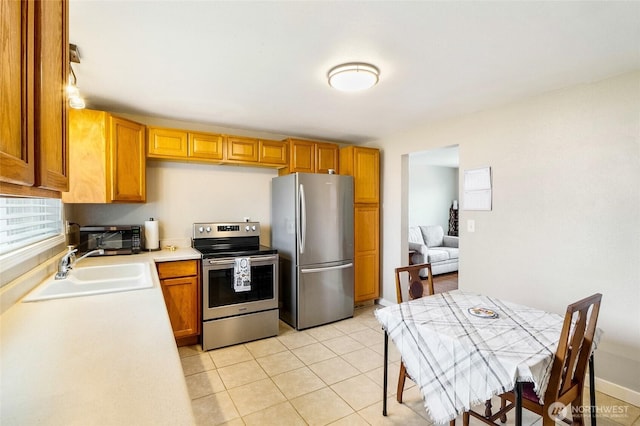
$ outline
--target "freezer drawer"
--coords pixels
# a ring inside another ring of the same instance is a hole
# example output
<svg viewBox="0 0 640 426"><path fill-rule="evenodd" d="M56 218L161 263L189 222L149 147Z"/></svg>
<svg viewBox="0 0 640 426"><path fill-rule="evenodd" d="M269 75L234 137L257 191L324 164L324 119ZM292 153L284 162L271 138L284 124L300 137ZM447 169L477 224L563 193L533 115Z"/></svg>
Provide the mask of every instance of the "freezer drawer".
<svg viewBox="0 0 640 426"><path fill-rule="evenodd" d="M298 267L298 290L297 329L304 329L352 317L354 310L353 262L328 266Z"/></svg>

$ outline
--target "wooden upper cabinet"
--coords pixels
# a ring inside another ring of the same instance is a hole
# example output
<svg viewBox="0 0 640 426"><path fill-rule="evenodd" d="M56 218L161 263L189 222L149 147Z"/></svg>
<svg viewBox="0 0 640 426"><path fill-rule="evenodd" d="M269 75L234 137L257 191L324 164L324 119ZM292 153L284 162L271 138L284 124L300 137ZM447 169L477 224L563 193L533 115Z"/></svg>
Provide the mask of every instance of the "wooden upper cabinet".
<svg viewBox="0 0 640 426"><path fill-rule="evenodd" d="M378 298L380 294L380 264L379 217L380 213L379 198L379 159L380 153L378 149L355 146L348 146L340 149L340 168L341 174L353 176L354 181L354 301L358 303Z"/></svg>
<svg viewBox="0 0 640 426"><path fill-rule="evenodd" d="M200 133L188 133L188 156L194 158L209 160L223 160L224 156L224 137L218 134Z"/></svg>
<svg viewBox="0 0 640 426"><path fill-rule="evenodd" d="M328 143L315 143L315 173L328 173L331 168L334 172L339 173L339 149L337 145Z"/></svg>
<svg viewBox="0 0 640 426"><path fill-rule="evenodd" d="M282 141L262 140L259 140L259 162L262 164L286 166L288 161L287 143Z"/></svg>
<svg viewBox="0 0 640 426"><path fill-rule="evenodd" d="M147 141L147 156L150 158L159 158L181 160L189 159L189 158L201 160L212 160L221 161L224 157L224 137L219 134L191 132L184 130L153 127L149 127Z"/></svg>
<svg viewBox="0 0 640 426"><path fill-rule="evenodd" d="M313 142L293 139L289 139L290 156L289 173L301 172L306 173L315 173L315 147Z"/></svg>
<svg viewBox="0 0 640 426"><path fill-rule="evenodd" d="M299 172L306 173L327 173L331 169L338 171L339 148L336 144L306 140L289 138L287 141L289 145L289 162L288 167L279 173L284 174Z"/></svg>
<svg viewBox="0 0 640 426"><path fill-rule="evenodd" d="M0 41L3 47L0 54L0 182L12 184L19 186L1 185L2 193L23 195L54 196L67 189L68 181L67 125L67 100L65 91L68 75L68 2L59 0L53 1L0 1Z"/></svg>
<svg viewBox="0 0 640 426"><path fill-rule="evenodd" d="M380 154L378 149L355 146L350 146L340 149L340 170L342 174L350 175L354 177L354 203L379 203L379 187L380 183L379 170L379 156Z"/></svg>
<svg viewBox="0 0 640 426"><path fill-rule="evenodd" d="M110 143L110 160L111 202L146 202L146 167L145 144L145 126L135 122L110 115L111 138Z"/></svg>
<svg viewBox="0 0 640 426"><path fill-rule="evenodd" d="M186 158L188 155L188 134L186 131L171 129L152 127L148 127L148 156L153 157Z"/></svg>
<svg viewBox="0 0 640 426"><path fill-rule="evenodd" d="M258 162L259 157L258 148L259 144L258 139L238 136L227 136L227 147L226 158L227 160L243 162Z"/></svg>
<svg viewBox="0 0 640 426"><path fill-rule="evenodd" d="M68 190L67 114L67 97L65 91L69 73L68 26L68 3L57 1L38 1L39 12L35 17L41 21L36 27L35 46L36 57L35 70L36 119L39 124L36 128L35 139L35 151L37 156L36 185L42 188L60 191Z"/></svg>
<svg viewBox="0 0 640 426"><path fill-rule="evenodd" d="M35 182L34 153L34 109L33 105L34 91L34 1L1 1L0 6L0 17L2 24L0 28L0 42L3 47L0 51L0 127L0 180L21 185L32 186Z"/></svg>
<svg viewBox="0 0 640 426"><path fill-rule="evenodd" d="M209 162L220 164L228 163L281 168L288 164L288 146L286 142L229 135L154 127L148 127L147 157L152 158Z"/></svg>
<svg viewBox="0 0 640 426"><path fill-rule="evenodd" d="M62 200L67 203L107 203L118 202L137 203L146 201L145 125L114 116L106 112L87 109L73 110L69 112L69 125L70 191L62 193Z"/></svg>

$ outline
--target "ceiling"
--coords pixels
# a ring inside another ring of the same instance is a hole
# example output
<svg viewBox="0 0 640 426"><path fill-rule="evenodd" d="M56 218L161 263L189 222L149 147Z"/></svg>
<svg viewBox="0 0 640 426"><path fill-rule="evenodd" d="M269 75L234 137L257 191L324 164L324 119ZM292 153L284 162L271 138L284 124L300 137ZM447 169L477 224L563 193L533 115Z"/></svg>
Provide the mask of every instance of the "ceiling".
<svg viewBox="0 0 640 426"><path fill-rule="evenodd" d="M80 90L90 108L195 122L254 131L354 143L373 141L424 123L491 107L535 94L640 69L640 2L557 2L357 1L116 1L70 0L70 42L79 45L81 64L73 64ZM381 70L380 81L372 90L358 93L341 93L329 87L325 78L329 69L337 64L356 61L373 63Z"/></svg>

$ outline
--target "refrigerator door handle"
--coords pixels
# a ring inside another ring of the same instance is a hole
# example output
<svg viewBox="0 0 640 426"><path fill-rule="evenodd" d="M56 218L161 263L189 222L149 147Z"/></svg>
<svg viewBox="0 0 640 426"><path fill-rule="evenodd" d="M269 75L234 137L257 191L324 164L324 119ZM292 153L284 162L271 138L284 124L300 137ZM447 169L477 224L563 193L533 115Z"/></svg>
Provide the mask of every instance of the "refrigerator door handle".
<svg viewBox="0 0 640 426"><path fill-rule="evenodd" d="M299 238L300 254L303 254L305 249L306 225L306 201L305 196L304 187L301 183L299 186L300 198L300 215L299 213L300 221L300 231L298 234Z"/></svg>
<svg viewBox="0 0 640 426"><path fill-rule="evenodd" d="M303 268L299 271L302 273L307 273L322 272L334 270L344 269L349 268L353 266L353 263L349 263L347 264L343 264L343 265L327 267L317 268Z"/></svg>

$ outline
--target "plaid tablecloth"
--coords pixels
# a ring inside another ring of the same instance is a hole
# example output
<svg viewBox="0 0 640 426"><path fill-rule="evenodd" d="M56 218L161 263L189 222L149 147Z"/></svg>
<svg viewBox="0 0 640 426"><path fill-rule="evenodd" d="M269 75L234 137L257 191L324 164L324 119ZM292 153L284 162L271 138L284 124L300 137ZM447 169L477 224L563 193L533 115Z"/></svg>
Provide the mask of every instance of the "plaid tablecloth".
<svg viewBox="0 0 640 426"><path fill-rule="evenodd" d="M534 389L539 397L544 393L549 379L553 356L556 350L563 322L562 316L480 295L458 290L434 295L377 310L375 315L399 350L408 373L418 385L423 396L426 409L435 423L445 423L475 405L482 403L493 396L513 389L516 381L534 382ZM492 310L498 314L497 318L483 318L472 315L468 309L478 307Z"/></svg>

